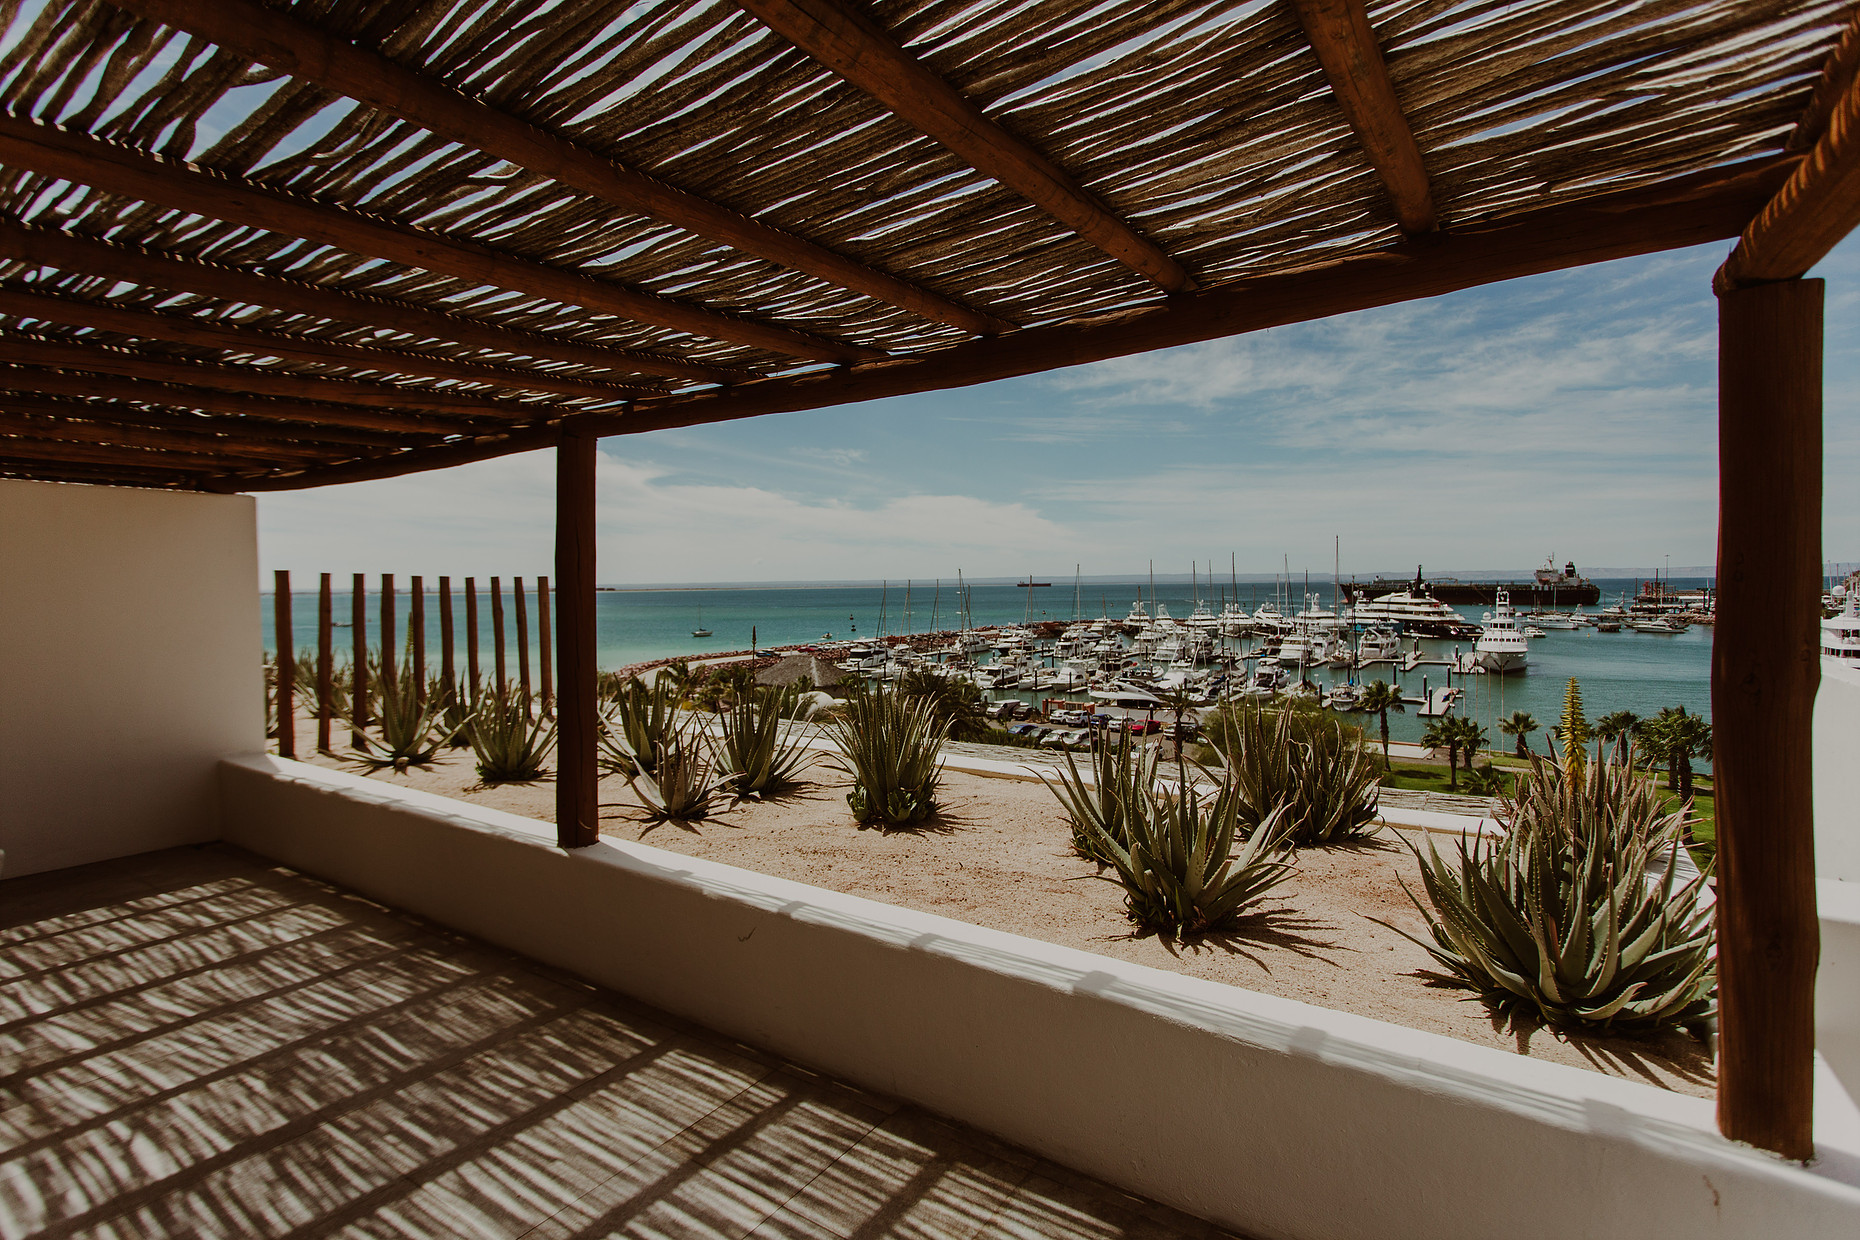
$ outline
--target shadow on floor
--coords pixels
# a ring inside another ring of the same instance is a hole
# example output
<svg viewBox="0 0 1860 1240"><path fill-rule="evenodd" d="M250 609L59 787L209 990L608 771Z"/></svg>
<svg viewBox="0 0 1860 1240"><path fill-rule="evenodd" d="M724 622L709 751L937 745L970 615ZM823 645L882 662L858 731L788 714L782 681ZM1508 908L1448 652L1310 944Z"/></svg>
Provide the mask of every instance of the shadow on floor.
<svg viewBox="0 0 1860 1240"><path fill-rule="evenodd" d="M1200 1237L1224 1234L1197 1220L1124 1193L893 1100L864 1093L542 967L226 847L176 850L0 883L0 1236L550 1237Z"/></svg>

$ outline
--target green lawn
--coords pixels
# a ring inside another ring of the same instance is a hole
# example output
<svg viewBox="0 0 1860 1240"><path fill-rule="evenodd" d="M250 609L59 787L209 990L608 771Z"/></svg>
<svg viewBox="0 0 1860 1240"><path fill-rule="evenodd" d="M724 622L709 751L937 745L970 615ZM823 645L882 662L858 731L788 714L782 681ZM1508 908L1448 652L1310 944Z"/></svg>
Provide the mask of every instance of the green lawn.
<svg viewBox="0 0 1860 1240"><path fill-rule="evenodd" d="M1381 782L1386 787L1427 792L1455 792L1459 794L1469 794L1465 784L1465 770L1461 768L1459 785L1457 789L1450 786L1448 771L1444 764L1438 766L1406 764L1395 768L1383 776ZM1508 780L1502 791L1508 794L1514 790Z"/></svg>

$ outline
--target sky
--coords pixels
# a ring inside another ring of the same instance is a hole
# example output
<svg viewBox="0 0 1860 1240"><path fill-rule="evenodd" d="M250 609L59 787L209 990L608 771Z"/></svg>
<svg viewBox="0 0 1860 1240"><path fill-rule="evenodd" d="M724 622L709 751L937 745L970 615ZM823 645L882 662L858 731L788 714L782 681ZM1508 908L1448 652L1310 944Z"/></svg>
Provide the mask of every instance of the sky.
<svg viewBox="0 0 1860 1240"><path fill-rule="evenodd" d="M1716 528L1715 309L1709 279L1730 248L1722 243L1508 282L1422 301L966 389L602 441L596 577L614 585L1042 575L1184 573L1211 560L1244 573L1329 572L1339 545L1343 573L1523 571L1554 557L1588 570L1710 565ZM546 575L553 560L553 456L540 452L399 479L259 496L261 569L299 572ZM1826 279L1824 550L1831 562L1860 556L1860 239L1849 239L1812 274Z"/></svg>

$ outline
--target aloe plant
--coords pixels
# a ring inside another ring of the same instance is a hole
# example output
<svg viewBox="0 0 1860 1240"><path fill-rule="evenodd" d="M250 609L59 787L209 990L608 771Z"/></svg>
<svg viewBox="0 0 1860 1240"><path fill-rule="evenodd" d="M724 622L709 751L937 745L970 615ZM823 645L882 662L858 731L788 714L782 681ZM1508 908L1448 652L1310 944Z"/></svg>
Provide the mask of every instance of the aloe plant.
<svg viewBox="0 0 1860 1240"><path fill-rule="evenodd" d="M843 716L827 725L841 752L832 762L852 777L853 785L847 796L848 804L860 826L875 822L882 826L902 826L920 822L936 810L935 792L942 772L940 757L949 725L936 719L931 702L876 690L859 689L848 695Z"/></svg>
<svg viewBox="0 0 1860 1240"><path fill-rule="evenodd" d="M1716 974L1712 907L1702 902L1704 872L1680 885L1676 876L1686 810L1666 812L1651 780L1637 774L1629 763L1603 760L1599 746L1595 758L1572 765L1533 754L1515 802L1506 802L1504 836L1459 840L1456 857L1442 857L1430 839L1426 856L1412 844L1431 909L1408 891L1429 926L1431 943L1413 937L1442 967L1441 979L1474 991L1497 1010L1529 1009L1554 1027L1644 1031L1701 1022L1715 1013Z"/></svg>
<svg viewBox="0 0 1860 1240"><path fill-rule="evenodd" d="M1301 847L1323 846L1363 838L1378 831L1380 783L1377 767L1357 732L1328 719L1248 708L1234 713L1215 735L1234 785L1242 830L1253 831L1277 808L1284 805L1293 843Z"/></svg>
<svg viewBox="0 0 1860 1240"><path fill-rule="evenodd" d="M635 772L654 773L660 746L672 738L677 730L678 702L677 684L671 677L662 675L646 683L632 678L614 687L614 706L606 715L599 736L602 763L608 769L630 777Z"/></svg>
<svg viewBox="0 0 1860 1240"><path fill-rule="evenodd" d="M801 709L795 696L777 688L765 687L743 697L723 712L717 754L718 766L737 796L760 799L798 786L800 772L811 756L805 742L810 731L800 723Z"/></svg>
<svg viewBox="0 0 1860 1240"><path fill-rule="evenodd" d="M1294 872L1290 822L1283 807L1272 810L1248 836L1241 831L1239 798L1231 781L1222 780L1208 801L1185 770L1178 789L1160 791L1147 786L1123 803L1126 840L1122 844L1096 823L1086 824L1096 852L1107 858L1112 874L1100 876L1123 887L1128 918L1146 930L1177 936L1190 936L1226 930L1254 909L1259 901ZM1214 778L1206 768L1198 768L1204 778Z"/></svg>
<svg viewBox="0 0 1860 1240"><path fill-rule="evenodd" d="M543 773L543 764L556 742L556 724L538 717L533 717L521 695L493 691L480 694L464 731L474 752L478 774L485 783L518 782L536 779Z"/></svg>
<svg viewBox="0 0 1860 1240"><path fill-rule="evenodd" d="M1136 745L1125 731L1114 746L1107 738L1095 741L1091 753L1093 780L1088 787L1071 751L1065 754L1066 769L1058 772L1055 780L1048 781L1043 773L1036 772L1066 812L1071 831L1074 852L1108 867L1112 859L1097 841L1101 836L1128 848L1127 806L1146 794L1154 782L1159 751L1153 746Z"/></svg>
<svg viewBox="0 0 1860 1240"><path fill-rule="evenodd" d="M669 737L657 743L652 774L638 768L628 782L640 800L646 817L651 822L700 820L708 816L730 779L719 772L701 733L691 734L680 728L672 731Z"/></svg>
<svg viewBox="0 0 1860 1240"><path fill-rule="evenodd" d="M456 726L448 727L446 702L441 697L419 693L412 672L403 667L393 683L383 685L381 705L374 721L379 740L372 740L365 734L358 737L356 760L372 768L392 768L399 771L431 763L439 750L449 744L462 728L470 724L469 714Z"/></svg>

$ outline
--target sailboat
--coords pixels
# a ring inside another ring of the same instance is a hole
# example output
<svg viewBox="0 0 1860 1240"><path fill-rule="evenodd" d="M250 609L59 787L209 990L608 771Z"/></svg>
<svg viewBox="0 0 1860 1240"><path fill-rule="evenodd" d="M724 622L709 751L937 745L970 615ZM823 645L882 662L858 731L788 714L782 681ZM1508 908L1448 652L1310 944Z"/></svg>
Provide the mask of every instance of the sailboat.
<svg viewBox="0 0 1860 1240"><path fill-rule="evenodd" d="M713 632L702 625L702 610L700 604L698 610L698 621L697 626L692 631L692 638L707 638L713 636Z"/></svg>

